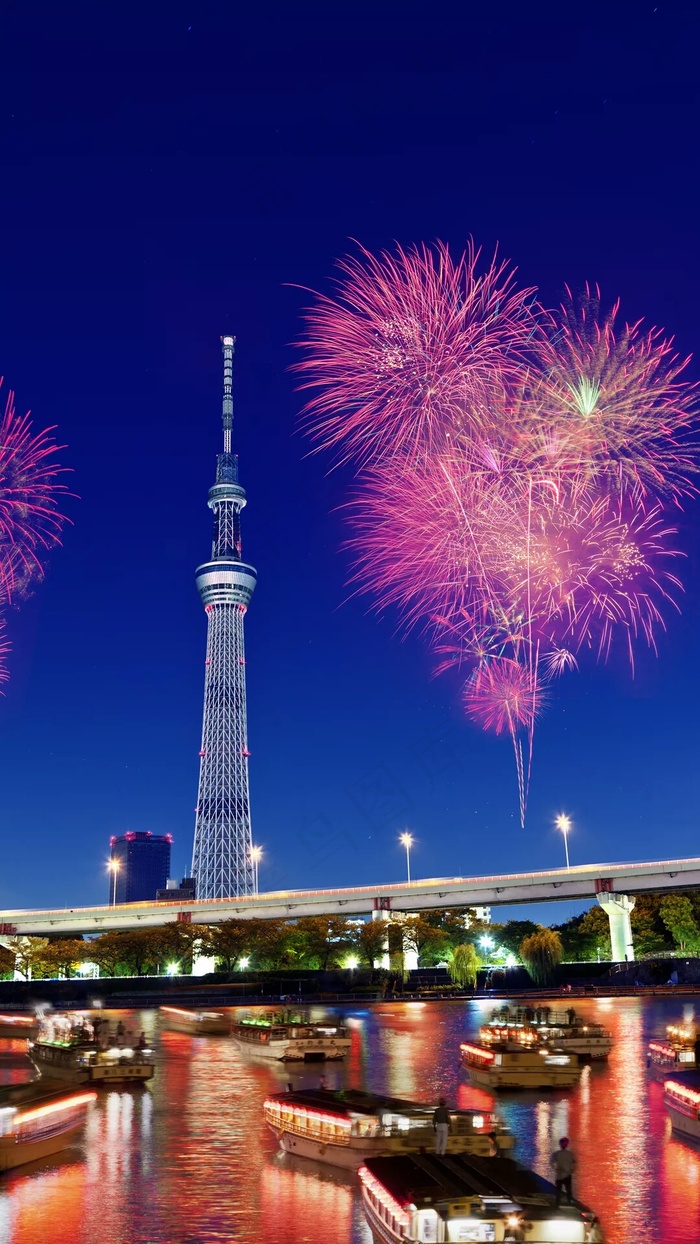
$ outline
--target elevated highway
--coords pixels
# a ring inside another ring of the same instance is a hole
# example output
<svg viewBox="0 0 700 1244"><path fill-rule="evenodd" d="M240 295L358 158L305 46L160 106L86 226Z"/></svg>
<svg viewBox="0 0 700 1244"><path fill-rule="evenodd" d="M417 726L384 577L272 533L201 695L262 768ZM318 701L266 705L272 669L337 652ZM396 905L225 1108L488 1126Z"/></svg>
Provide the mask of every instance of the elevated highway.
<svg viewBox="0 0 700 1244"><path fill-rule="evenodd" d="M610 918L614 944L617 927L619 958L633 958L628 918L636 894L700 887L700 858L654 862L586 864L566 869L465 878L459 877L416 880L409 883L369 885L336 889L276 891L245 899L135 903L115 906L0 911L0 937L15 935L65 936L157 926L173 920L196 924L212 924L233 918L287 919L334 914L349 916L414 912L430 909L536 903L552 901L598 899Z"/></svg>

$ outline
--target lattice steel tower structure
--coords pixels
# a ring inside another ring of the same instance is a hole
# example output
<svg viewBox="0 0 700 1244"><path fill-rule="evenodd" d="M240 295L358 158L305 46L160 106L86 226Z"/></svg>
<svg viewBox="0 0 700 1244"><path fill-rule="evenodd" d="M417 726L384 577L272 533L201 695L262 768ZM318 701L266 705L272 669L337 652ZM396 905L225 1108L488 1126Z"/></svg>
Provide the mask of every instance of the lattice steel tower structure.
<svg viewBox="0 0 700 1244"><path fill-rule="evenodd" d="M232 381L235 337L222 337L224 363L223 422L223 452L217 455L216 480L208 495L208 504L215 517L211 560L198 567L195 581L208 618L203 723L192 871L196 878L198 899L240 897L255 893L250 816L244 638L244 618L256 584L256 570L241 559L240 513L246 504L246 493L238 482L238 461L231 449L233 412Z"/></svg>

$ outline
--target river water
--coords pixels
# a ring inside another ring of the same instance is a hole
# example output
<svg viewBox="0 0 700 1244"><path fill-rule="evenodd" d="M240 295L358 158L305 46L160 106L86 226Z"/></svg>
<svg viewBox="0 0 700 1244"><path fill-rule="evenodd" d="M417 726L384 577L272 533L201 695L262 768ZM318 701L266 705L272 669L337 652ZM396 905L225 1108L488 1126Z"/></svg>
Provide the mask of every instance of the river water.
<svg viewBox="0 0 700 1244"><path fill-rule="evenodd" d="M287 1085L317 1087L320 1071L326 1074L329 1087L362 1087L431 1102L443 1093L451 1105L492 1107L492 1094L471 1087L459 1061L459 1041L477 1030L494 1003L392 1003L340 1010L353 1039L345 1065L273 1066L240 1053L230 1038L195 1038L162 1030L158 1012L121 1013L131 1026L143 1027L157 1050L158 1068L149 1088L101 1094L91 1111L82 1141L59 1158L0 1177L0 1244L227 1244L372 1244L354 1179L317 1164L279 1153L260 1116L264 1096ZM700 1152L671 1135L659 1085L646 1074L645 1043L671 1022L692 1017L692 1003L679 999L589 999L576 1003L577 1011L606 1024L616 1037L608 1065L587 1066L575 1091L498 1094L498 1109L517 1136L517 1158L547 1176L549 1157L561 1135L568 1135L578 1159L577 1194L594 1208L605 1226L607 1244L695 1244L700 1238ZM24 1077L25 1071L0 1057L0 1081Z"/></svg>

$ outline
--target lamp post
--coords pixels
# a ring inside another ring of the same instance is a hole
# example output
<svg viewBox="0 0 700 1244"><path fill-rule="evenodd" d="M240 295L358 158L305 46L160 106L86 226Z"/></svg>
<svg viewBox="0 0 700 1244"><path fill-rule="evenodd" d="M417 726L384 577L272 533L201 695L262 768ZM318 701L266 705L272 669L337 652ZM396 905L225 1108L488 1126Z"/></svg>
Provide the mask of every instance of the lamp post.
<svg viewBox="0 0 700 1244"><path fill-rule="evenodd" d="M570 870L570 864L568 846L568 834L571 829L571 819L565 814L559 814L556 819L556 827L563 833L564 837L566 864L567 870Z"/></svg>
<svg viewBox="0 0 700 1244"><path fill-rule="evenodd" d="M400 835L400 841L405 848L406 852L407 878L409 884L411 880L410 869L410 850L413 843L413 838L411 834L407 832L405 832Z"/></svg>
<svg viewBox="0 0 700 1244"><path fill-rule="evenodd" d="M493 939L490 936L486 935L479 938L480 945L486 953L486 958L488 962L489 952L493 949L494 943Z"/></svg>
<svg viewBox="0 0 700 1244"><path fill-rule="evenodd" d="M120 868L120 862L116 859L110 859L108 863L108 868L110 871L112 876L111 895L110 906L116 906L116 887L117 875Z"/></svg>
<svg viewBox="0 0 700 1244"><path fill-rule="evenodd" d="M263 852L262 846L251 846L250 857L254 865L254 893L257 897L259 893L259 865Z"/></svg>

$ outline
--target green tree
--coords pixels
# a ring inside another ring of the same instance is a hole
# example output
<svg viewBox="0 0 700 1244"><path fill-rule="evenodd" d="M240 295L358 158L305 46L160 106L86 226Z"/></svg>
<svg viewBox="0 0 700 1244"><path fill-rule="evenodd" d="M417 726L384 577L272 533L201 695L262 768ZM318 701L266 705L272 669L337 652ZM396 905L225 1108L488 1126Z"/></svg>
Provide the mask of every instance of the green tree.
<svg viewBox="0 0 700 1244"><path fill-rule="evenodd" d="M436 927L420 915L407 917L401 924L404 950L407 948L412 950L417 954L419 963L423 966L434 964L442 960L448 952L450 945L450 937L444 928Z"/></svg>
<svg viewBox="0 0 700 1244"><path fill-rule="evenodd" d="M608 960L611 955L609 924L607 916L602 908L597 903L586 912L572 918L556 928L561 940L564 960L570 962L595 961L600 951L600 959Z"/></svg>
<svg viewBox="0 0 700 1244"><path fill-rule="evenodd" d="M326 971L329 967L339 965L352 945L353 926L347 918L335 916L307 917L298 919L293 934L296 954L304 965Z"/></svg>
<svg viewBox="0 0 700 1244"><path fill-rule="evenodd" d="M122 934L114 931L110 931L100 935L89 943L86 948L86 960L97 964L102 975L109 977L114 977L118 975L120 966L123 966L122 953L123 953Z"/></svg>
<svg viewBox="0 0 700 1244"><path fill-rule="evenodd" d="M52 977L62 977L70 978L73 972L77 971L79 964L87 959L86 952L88 946L81 938L67 938L48 943L42 955L42 973Z"/></svg>
<svg viewBox="0 0 700 1244"><path fill-rule="evenodd" d="M256 918L249 920L251 944L251 954L257 965L266 970L278 970L292 967L296 958L294 943L294 926L282 920L264 920Z"/></svg>
<svg viewBox="0 0 700 1244"><path fill-rule="evenodd" d="M369 920L357 927L353 941L360 961L373 969L377 962L381 960L386 952L387 944L387 922L382 920Z"/></svg>
<svg viewBox="0 0 700 1244"><path fill-rule="evenodd" d="M556 966L561 962L562 954L562 944L557 930L541 927L524 939L520 947L520 957L536 985L549 985L554 977Z"/></svg>
<svg viewBox="0 0 700 1244"><path fill-rule="evenodd" d="M212 926L209 932L210 936L210 953L216 958L217 962L223 970L230 973L237 968L242 958L250 957L252 949L251 930L252 920L231 919Z"/></svg>
<svg viewBox="0 0 700 1244"><path fill-rule="evenodd" d="M15 956L13 952L0 943L0 977L4 979L13 977L15 966Z"/></svg>
<svg viewBox="0 0 700 1244"><path fill-rule="evenodd" d="M660 914L661 896L653 894L641 894L636 897L635 905L631 913L631 925L636 957L651 957L673 949L673 939L662 919Z"/></svg>
<svg viewBox="0 0 700 1244"><path fill-rule="evenodd" d="M503 947L508 952L519 958L521 945L524 939L537 932L540 926L529 920L510 920L503 925L498 934L498 945Z"/></svg>
<svg viewBox="0 0 700 1244"><path fill-rule="evenodd" d="M155 929L141 931L153 935L149 942L153 960L160 971L166 971L169 965L177 964L181 974L191 973L193 957L200 949L205 950L209 941L209 931L206 927L172 920Z"/></svg>
<svg viewBox="0 0 700 1244"><path fill-rule="evenodd" d="M479 964L479 959L474 946L470 943L464 943L455 947L450 960L448 962L448 973L453 981L462 988L469 987L473 988L476 983Z"/></svg>
<svg viewBox="0 0 700 1244"><path fill-rule="evenodd" d="M697 954L700 949L700 929L695 919L692 905L688 897L681 895L668 895L661 900L660 907L660 915L661 919L672 935L676 946L681 954Z"/></svg>
<svg viewBox="0 0 700 1244"><path fill-rule="evenodd" d="M15 936L8 939L6 944L10 953L14 955L14 968L26 981L35 976L40 976L43 972L46 950L50 941L46 938Z"/></svg>

